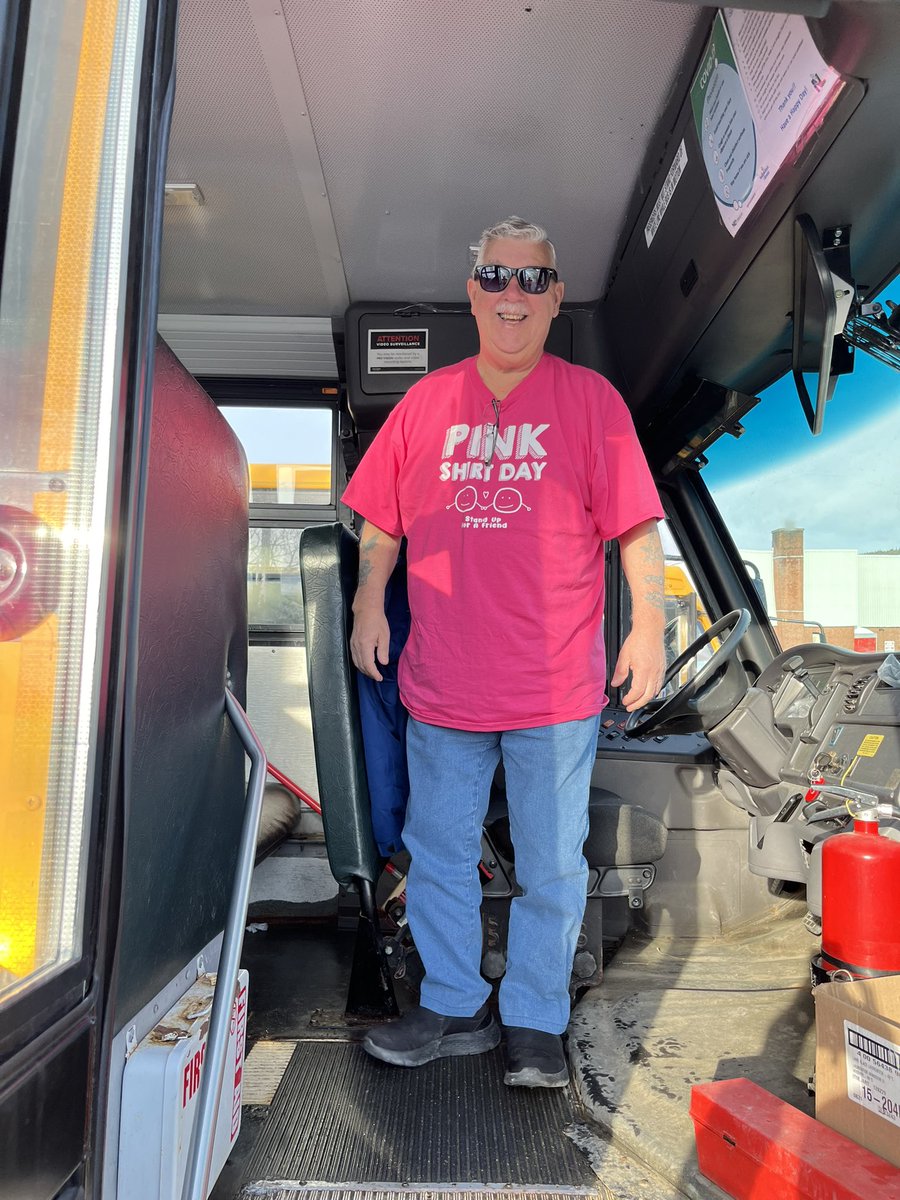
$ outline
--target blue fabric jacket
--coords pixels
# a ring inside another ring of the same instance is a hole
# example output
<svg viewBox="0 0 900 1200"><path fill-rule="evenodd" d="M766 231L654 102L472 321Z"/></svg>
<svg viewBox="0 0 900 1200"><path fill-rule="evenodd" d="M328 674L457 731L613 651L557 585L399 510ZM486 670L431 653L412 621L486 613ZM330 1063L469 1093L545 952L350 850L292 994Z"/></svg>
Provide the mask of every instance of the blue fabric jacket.
<svg viewBox="0 0 900 1200"><path fill-rule="evenodd" d="M400 699L397 675L400 655L409 635L410 617L407 589L405 541L399 559L385 589L385 612L390 628L389 663L383 667L378 664L384 680L380 683L356 671L368 787L370 798L373 836L380 853L387 856L402 848L402 833L409 793L409 784L406 754L406 730L408 714Z"/></svg>

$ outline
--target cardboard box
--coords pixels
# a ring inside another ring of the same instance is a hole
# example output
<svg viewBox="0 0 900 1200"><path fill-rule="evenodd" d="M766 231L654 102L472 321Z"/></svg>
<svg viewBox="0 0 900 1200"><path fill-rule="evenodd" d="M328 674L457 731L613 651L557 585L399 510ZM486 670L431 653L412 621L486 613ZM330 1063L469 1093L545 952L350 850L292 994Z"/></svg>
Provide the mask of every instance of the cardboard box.
<svg viewBox="0 0 900 1200"><path fill-rule="evenodd" d="M815 989L817 1045L816 1062L816 1119L900 1167L900 974L878 978L823 984Z"/></svg>

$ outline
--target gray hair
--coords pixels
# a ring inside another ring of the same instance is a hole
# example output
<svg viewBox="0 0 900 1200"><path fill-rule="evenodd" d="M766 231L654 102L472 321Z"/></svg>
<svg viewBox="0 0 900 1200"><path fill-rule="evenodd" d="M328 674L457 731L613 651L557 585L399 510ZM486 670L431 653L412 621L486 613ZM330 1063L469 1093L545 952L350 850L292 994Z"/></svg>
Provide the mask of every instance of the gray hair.
<svg viewBox="0 0 900 1200"><path fill-rule="evenodd" d="M555 269L557 265L557 259L555 247L548 237L545 228L513 215L484 230L480 236L475 266L483 265L487 246L495 240L506 239L518 240L546 246L549 253L551 267Z"/></svg>

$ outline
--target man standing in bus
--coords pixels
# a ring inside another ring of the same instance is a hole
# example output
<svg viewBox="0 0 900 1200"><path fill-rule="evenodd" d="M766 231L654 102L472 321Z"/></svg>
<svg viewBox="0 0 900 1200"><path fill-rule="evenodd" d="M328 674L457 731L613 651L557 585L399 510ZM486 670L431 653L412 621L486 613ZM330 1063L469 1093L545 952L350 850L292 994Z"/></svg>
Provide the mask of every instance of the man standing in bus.
<svg viewBox="0 0 900 1200"><path fill-rule="evenodd" d="M622 646L611 682L616 687L632 677L624 704L632 711L656 696L665 673L663 559L656 523L663 511L622 397L601 375L545 353L544 344L563 297L554 248L543 229L513 216L484 232L468 292L479 335L479 355L423 377L394 409L354 475L342 499L364 517L350 653L359 670L376 680L388 658L389 635L383 595L404 535L408 541L408 585L412 625L398 672L402 699L410 715L407 736L410 796L403 838L412 860L406 887L408 920L426 972L419 1005L395 1022L370 1031L363 1044L368 1053L399 1066L417 1066L441 1056L484 1052L498 1045L501 1031L486 1003L491 989L481 974L480 835L495 769L503 758L517 881L524 893L511 902L506 972L498 995L507 1056L507 1085L565 1087L568 1075L561 1037L570 1016L568 984L586 901L587 867L582 851L588 828L589 788L607 682L603 640L604 542L616 537L632 598L632 629Z"/></svg>

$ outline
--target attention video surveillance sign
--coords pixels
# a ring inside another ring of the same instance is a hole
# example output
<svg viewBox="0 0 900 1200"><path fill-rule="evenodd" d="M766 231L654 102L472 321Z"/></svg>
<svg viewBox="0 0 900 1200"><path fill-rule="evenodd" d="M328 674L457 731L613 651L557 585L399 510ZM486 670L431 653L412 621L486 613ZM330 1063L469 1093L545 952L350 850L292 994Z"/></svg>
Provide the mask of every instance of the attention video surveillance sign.
<svg viewBox="0 0 900 1200"><path fill-rule="evenodd" d="M428 370L428 329L393 329L389 330L370 330L368 337L367 369L370 374L425 374Z"/></svg>

